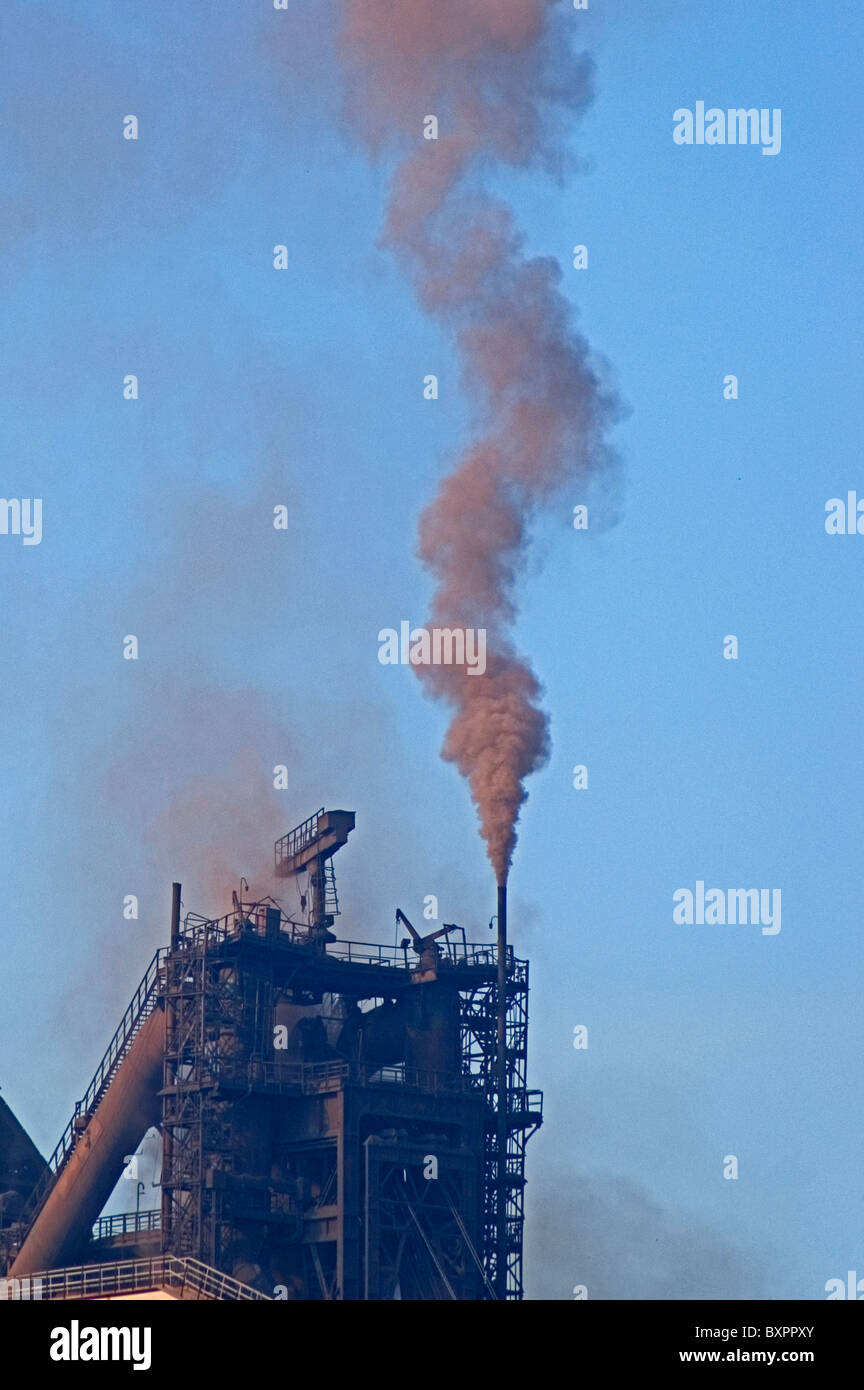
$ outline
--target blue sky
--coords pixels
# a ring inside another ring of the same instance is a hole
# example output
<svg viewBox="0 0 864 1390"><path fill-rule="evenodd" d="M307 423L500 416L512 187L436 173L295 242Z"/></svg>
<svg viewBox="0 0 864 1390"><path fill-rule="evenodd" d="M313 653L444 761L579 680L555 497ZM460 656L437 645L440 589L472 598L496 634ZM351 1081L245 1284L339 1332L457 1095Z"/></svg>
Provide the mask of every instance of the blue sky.
<svg viewBox="0 0 864 1390"><path fill-rule="evenodd" d="M631 413L614 434L624 464L613 526L573 532L570 497L537 521L516 636L544 683L554 754L531 784L511 881L513 941L533 962L531 1081L546 1091L547 1124L529 1147L528 1295L561 1300L580 1282L596 1297L822 1298L826 1280L863 1266L859 1047L862 950L858 922L861 537L825 535L824 502L864 485L859 459L861 148L858 63L864 23L857 5L598 2L565 22L596 58L598 98L571 134L586 168L557 185L532 174L489 175L514 206L532 254L557 256L582 329L606 359ZM495 894L466 786L438 754L446 719L407 670L378 665L378 629L423 619L431 585L414 555L417 516L471 431L455 352L379 242L391 164L371 164L343 123L334 7L310 0L283 14L256 0L228 7L7 0L0 26L4 187L0 385L3 496L43 498L43 543L0 535L3 968L0 989L3 1094L45 1151L53 1148L154 949L166 940L171 878L182 879L187 908L219 912L237 876L252 876L278 836L323 803L356 809L359 826L338 863L346 936L392 941L392 913L437 892L443 914L484 934ZM673 925L672 893L701 879L710 886L782 888L783 931ZM674 145L671 113L696 104L782 108L783 150ZM569 268L574 243L589 245L589 270ZM140 896L140 920L122 920L123 894ZM124 634L139 636L140 661L122 661ZM274 764L290 767L291 789L272 791ZM272 531L275 504L290 506L289 532ZM588 764L589 790L572 790L573 764ZM139 141L120 138L128 112L140 116ZM125 373L139 375L140 400L123 401ZM426 372L439 374L440 400L422 398ZM289 246L290 269L272 270L274 244ZM722 659L725 634L739 636L739 661ZM575 1024L589 1026L588 1051L570 1046ZM739 400L722 399L725 374L739 376ZM739 1180L722 1179L726 1154L739 1156Z"/></svg>

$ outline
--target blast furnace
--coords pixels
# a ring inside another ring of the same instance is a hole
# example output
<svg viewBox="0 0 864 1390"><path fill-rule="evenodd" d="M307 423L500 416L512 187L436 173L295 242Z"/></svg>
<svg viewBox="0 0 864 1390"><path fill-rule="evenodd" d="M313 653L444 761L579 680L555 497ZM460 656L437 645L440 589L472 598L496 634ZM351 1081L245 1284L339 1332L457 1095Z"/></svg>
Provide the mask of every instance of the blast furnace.
<svg viewBox="0 0 864 1390"><path fill-rule="evenodd" d="M296 1300L484 1300L521 1298L525 1145L543 1117L541 1093L526 1088L528 967L508 946L503 921L496 940L472 944L453 922L421 934L401 910L395 914L406 935L395 945L339 940L333 930L339 907L332 859L355 828L353 812L321 809L275 844L275 873L300 887L300 911L290 917L273 898L249 903L235 893L232 910L218 920L181 911L179 884L174 884L170 946L157 952L87 1091L36 1187L2 1235L13 1280L40 1275L50 1297L110 1296L111 1289L153 1282L153 1261L221 1291L211 1296ZM154 1125L162 1135L161 1210L98 1219L127 1156Z"/></svg>

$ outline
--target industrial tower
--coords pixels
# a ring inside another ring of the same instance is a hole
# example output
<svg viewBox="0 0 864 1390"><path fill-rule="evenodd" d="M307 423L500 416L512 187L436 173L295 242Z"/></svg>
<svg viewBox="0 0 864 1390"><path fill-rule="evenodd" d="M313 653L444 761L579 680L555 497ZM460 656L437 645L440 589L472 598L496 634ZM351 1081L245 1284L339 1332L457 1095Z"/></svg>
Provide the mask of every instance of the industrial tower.
<svg viewBox="0 0 864 1390"><path fill-rule="evenodd" d="M87 1288L109 1289L122 1264L127 1288L139 1264L172 1261L224 1290L213 1296L300 1300L478 1300L521 1297L525 1142L542 1121L542 1096L526 1088L528 967L504 945L501 993L496 943L470 944L455 923L421 936L400 909L396 915L409 934L396 946L338 940L331 930L339 913L332 859L354 829L354 813L320 810L275 844L276 877L296 880L301 891L298 919L288 916L274 900L242 902L219 920L181 912L180 887L174 884L170 946L157 952L70 1123L25 1205L0 1233L11 1277L40 1276L59 1298ZM152 1125L162 1136L161 1210L97 1220L124 1164ZM497 1046L499 1015L506 1017L506 1053Z"/></svg>

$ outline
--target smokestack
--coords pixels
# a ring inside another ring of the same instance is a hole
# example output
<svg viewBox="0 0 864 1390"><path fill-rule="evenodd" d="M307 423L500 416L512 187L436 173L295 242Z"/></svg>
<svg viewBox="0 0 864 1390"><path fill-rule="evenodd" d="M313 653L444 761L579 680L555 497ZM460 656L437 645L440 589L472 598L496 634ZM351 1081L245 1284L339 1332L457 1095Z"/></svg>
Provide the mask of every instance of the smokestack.
<svg viewBox="0 0 864 1390"><path fill-rule="evenodd" d="M495 1288L498 1300L504 1301L507 1296L507 1147L509 1106L506 1037L507 991L507 881L497 885L497 1029L496 1074L497 1107L496 1120L497 1169L496 1240Z"/></svg>
<svg viewBox="0 0 864 1390"><path fill-rule="evenodd" d="M173 882L172 887L171 937L170 935L172 951L177 949L179 945L180 935L181 883Z"/></svg>

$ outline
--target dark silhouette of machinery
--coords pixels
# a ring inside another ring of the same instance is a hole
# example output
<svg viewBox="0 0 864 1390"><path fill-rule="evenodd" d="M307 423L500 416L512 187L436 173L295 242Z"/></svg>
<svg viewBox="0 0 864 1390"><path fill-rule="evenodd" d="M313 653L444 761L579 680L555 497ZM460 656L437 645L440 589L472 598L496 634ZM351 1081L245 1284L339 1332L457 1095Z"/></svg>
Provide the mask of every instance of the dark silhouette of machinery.
<svg viewBox="0 0 864 1390"><path fill-rule="evenodd" d="M396 909L396 920L407 928L419 959L417 970L412 973L412 982L416 984L429 982L437 980L439 963L441 959L441 953L435 943L437 939L447 935L452 931L461 930L454 924L444 924L437 930L425 936L421 937L401 909ZM402 950L410 944L408 940L402 942Z"/></svg>
<svg viewBox="0 0 864 1390"><path fill-rule="evenodd" d="M297 921L271 899L248 902L235 893L232 911L220 919L181 913L180 885L174 884L170 947L158 951L48 1165L37 1168L0 1223L0 1264L13 1278L150 1256L198 1263L269 1298L299 1300L520 1299L525 1143L542 1118L541 1096L526 1085L528 969L505 944L500 973L497 946L470 944L452 922L421 936L399 908L396 919L410 934L399 946L339 940L331 932L339 909L332 859L354 828L353 812L320 810L276 843L276 873L301 888ZM162 1135L161 1210L98 1220L128 1156L154 1125Z"/></svg>

